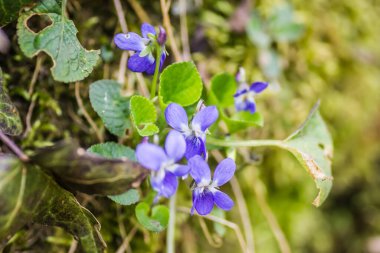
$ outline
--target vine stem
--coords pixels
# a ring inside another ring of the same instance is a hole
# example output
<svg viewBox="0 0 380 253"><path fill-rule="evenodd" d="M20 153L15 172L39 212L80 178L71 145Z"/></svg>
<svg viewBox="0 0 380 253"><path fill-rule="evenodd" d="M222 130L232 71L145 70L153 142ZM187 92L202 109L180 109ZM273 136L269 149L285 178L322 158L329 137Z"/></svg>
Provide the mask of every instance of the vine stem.
<svg viewBox="0 0 380 253"><path fill-rule="evenodd" d="M159 71L161 56L162 51L162 47L159 45L156 46L157 49L156 62L154 75L152 81L150 95L150 99L153 99L155 97L157 82Z"/></svg>
<svg viewBox="0 0 380 253"><path fill-rule="evenodd" d="M176 201L177 193L175 193L170 199L169 204L169 208L170 212L169 217L169 222L167 232L166 244L167 246L167 253L175 253L175 229L176 209Z"/></svg>
<svg viewBox="0 0 380 253"><path fill-rule="evenodd" d="M242 140L230 140L216 139L212 137L207 137L207 143L210 144L218 146L227 147L258 147L269 146L284 147L284 142L280 140L250 140L244 141L246 140L240 141Z"/></svg>
<svg viewBox="0 0 380 253"><path fill-rule="evenodd" d="M18 156L20 160L24 162L28 162L29 161L29 157L24 153L23 152L10 138L1 131L0 132L0 137L1 141L5 144Z"/></svg>

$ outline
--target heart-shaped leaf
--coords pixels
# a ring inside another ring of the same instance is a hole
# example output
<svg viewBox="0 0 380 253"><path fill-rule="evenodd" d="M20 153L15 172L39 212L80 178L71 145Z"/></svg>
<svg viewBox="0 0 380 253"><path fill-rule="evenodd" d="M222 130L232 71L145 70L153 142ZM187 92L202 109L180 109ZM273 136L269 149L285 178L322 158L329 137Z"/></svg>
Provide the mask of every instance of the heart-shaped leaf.
<svg viewBox="0 0 380 253"><path fill-rule="evenodd" d="M158 133L159 129L154 123L157 119L157 113L154 104L148 99L142 96L135 95L131 98L130 102L131 114L132 121L138 132L142 136L149 136Z"/></svg>
<svg viewBox="0 0 380 253"><path fill-rule="evenodd" d="M179 62L181 63L176 63L169 66L163 71L160 77L159 98L163 105L167 105L173 102L179 104L183 106L188 106L196 102L200 99L202 92L203 86L201 78L193 62Z"/></svg>
<svg viewBox="0 0 380 253"><path fill-rule="evenodd" d="M93 108L101 118L105 126L111 133L120 137L124 135L126 129L130 127L130 122L129 117L130 113L129 108L129 99L121 96L121 89L120 84L115 81L111 80L100 80L91 84L89 94L91 104Z"/></svg>
<svg viewBox="0 0 380 253"><path fill-rule="evenodd" d="M2 246L10 237L14 233L27 224L33 222L45 225L62 227L68 232L74 235L79 241L84 252L103 252L105 245L99 231L100 225L94 216L86 209L82 207L71 193L63 189L50 177L41 170L31 165L23 165L16 157L8 155L1 155L0 160L0 250L1 251Z"/></svg>
<svg viewBox="0 0 380 253"><path fill-rule="evenodd" d="M76 36L77 30L73 22L67 18L64 14L66 6L61 6L67 1L55 0L42 0L39 4L30 10L20 15L17 26L18 40L21 49L27 57L32 57L43 51L49 55L53 59L52 75L55 80L67 83L81 80L85 78L91 73L99 58L100 50L87 50L82 47ZM46 15L53 23L37 33L33 32L27 25L27 20L35 15Z"/></svg>
<svg viewBox="0 0 380 253"><path fill-rule="evenodd" d="M4 88L3 85L3 77L1 67L0 70L0 131L8 135L20 135L23 129L20 117L17 109L12 102L8 94Z"/></svg>
<svg viewBox="0 0 380 253"><path fill-rule="evenodd" d="M167 207L162 205L158 205L153 207L151 211L151 215L149 217L150 207L147 203L143 202L141 202L136 206L135 213L138 220L140 224L141 224L147 229L154 232L160 232L164 230L167 226L169 219L169 211Z"/></svg>
<svg viewBox="0 0 380 253"><path fill-rule="evenodd" d="M134 183L140 182L146 175L147 171L138 163L127 158L113 159L103 157L90 153L79 147L77 141L73 140L67 140L50 147L43 148L37 151L34 155L30 156L31 161L46 170L52 173L65 185L71 189L91 194L110 195L115 195L123 193L130 189Z"/></svg>

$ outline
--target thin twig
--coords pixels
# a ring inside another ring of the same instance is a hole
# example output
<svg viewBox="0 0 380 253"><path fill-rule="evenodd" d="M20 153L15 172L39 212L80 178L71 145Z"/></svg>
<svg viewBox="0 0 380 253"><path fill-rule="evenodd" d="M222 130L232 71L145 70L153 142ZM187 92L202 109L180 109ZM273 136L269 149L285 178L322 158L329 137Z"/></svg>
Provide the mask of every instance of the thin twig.
<svg viewBox="0 0 380 253"><path fill-rule="evenodd" d="M123 10L122 4L121 4L120 0L113 0L117 14L119 22L120 25L123 33L127 33L128 31L128 27L126 22L125 17Z"/></svg>
<svg viewBox="0 0 380 253"><path fill-rule="evenodd" d="M25 162L29 161L29 157L24 153L23 152L10 138L1 131L0 132L0 137L1 141L11 149L18 157L21 161Z"/></svg>
<svg viewBox="0 0 380 253"><path fill-rule="evenodd" d="M29 97L31 97L34 91L35 84L37 80L39 72L40 72L43 60L43 57L41 56L37 56L36 65L31 81L29 85L28 93Z"/></svg>
<svg viewBox="0 0 380 253"><path fill-rule="evenodd" d="M210 215L204 216L202 216L203 218L208 219L221 224L230 228L233 229L237 237L239 243L241 247L243 252L246 252L247 247L240 229L238 225L234 223L219 217L212 215L208 214ZM189 214L191 213L189 208L183 207L177 207L177 211ZM198 216L200 215L196 214L194 215L198 215Z"/></svg>
<svg viewBox="0 0 380 253"><path fill-rule="evenodd" d="M191 59L190 52L189 39L188 34L187 19L186 12L187 14L186 5L186 0L179 0L180 18L180 28L182 47L182 52L184 60L189 60Z"/></svg>
<svg viewBox="0 0 380 253"><path fill-rule="evenodd" d="M76 250L78 245L78 241L74 239L73 240L70 246L68 253L75 253Z"/></svg>
<svg viewBox="0 0 380 253"><path fill-rule="evenodd" d="M168 39L170 43L171 48L174 55L174 57L177 62L182 61L182 58L179 50L174 37L171 23L169 15L170 3L171 2L170 0L167 4L166 0L160 0L161 10L163 17L163 23L166 30L167 31Z"/></svg>
<svg viewBox="0 0 380 253"><path fill-rule="evenodd" d="M134 236L137 230L137 226L135 225L131 230L128 235L123 241L119 248L117 249L116 253L124 253L128 247L131 240Z"/></svg>
<svg viewBox="0 0 380 253"><path fill-rule="evenodd" d="M150 19L146 12L145 11L138 2L139 1L133 0L128 0L128 1L137 15L139 19L143 22L151 23Z"/></svg>
<svg viewBox="0 0 380 253"><path fill-rule="evenodd" d="M169 207L170 208L169 221L167 231L166 245L167 249L166 252L169 253L175 253L175 229L176 209L176 193L170 198Z"/></svg>
<svg viewBox="0 0 380 253"><path fill-rule="evenodd" d="M118 83L123 84L125 83L125 76L127 64L128 58L128 51L123 51L120 61L119 65L118 78Z"/></svg>
<svg viewBox="0 0 380 253"><path fill-rule="evenodd" d="M257 202L260 208L268 222L269 225L278 243L281 252L284 253L291 253L291 250L288 242L275 216L267 202L265 198L265 195L262 188L264 187L262 182L257 177L253 180L256 181L252 183L253 189L256 196Z"/></svg>
<svg viewBox="0 0 380 253"><path fill-rule="evenodd" d="M197 217L199 218L199 222L202 230L209 244L213 247L217 248L221 247L222 244L221 241L217 242L213 240L211 233L210 233L208 228L203 218L201 217Z"/></svg>
<svg viewBox="0 0 380 253"><path fill-rule="evenodd" d="M77 82L75 84L75 95L77 103L80 109L87 121L95 132L96 135L100 143L101 141L101 144L104 140L100 130L99 129L86 110L83 104L83 102L80 95L80 84L81 83Z"/></svg>

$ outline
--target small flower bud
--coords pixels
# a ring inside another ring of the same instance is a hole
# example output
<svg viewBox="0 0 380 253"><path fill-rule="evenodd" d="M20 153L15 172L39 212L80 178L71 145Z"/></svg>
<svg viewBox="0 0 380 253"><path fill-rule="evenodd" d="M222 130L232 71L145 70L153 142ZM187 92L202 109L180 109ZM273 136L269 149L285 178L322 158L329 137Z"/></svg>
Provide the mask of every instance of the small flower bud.
<svg viewBox="0 0 380 253"><path fill-rule="evenodd" d="M159 31L157 39L157 42L162 46L166 43L167 35L165 29L161 26L159 26Z"/></svg>
<svg viewBox="0 0 380 253"><path fill-rule="evenodd" d="M246 81L245 69L242 67L240 67L238 72L235 77L235 78L238 83L245 83Z"/></svg>

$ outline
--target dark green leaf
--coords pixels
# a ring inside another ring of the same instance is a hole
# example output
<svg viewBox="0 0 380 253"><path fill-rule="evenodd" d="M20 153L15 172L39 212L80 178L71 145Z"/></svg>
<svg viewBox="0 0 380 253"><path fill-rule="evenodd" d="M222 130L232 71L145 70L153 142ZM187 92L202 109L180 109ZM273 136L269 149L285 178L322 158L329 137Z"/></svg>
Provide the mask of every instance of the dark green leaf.
<svg viewBox="0 0 380 253"><path fill-rule="evenodd" d="M123 193L132 187L133 184L141 181L146 175L147 171L136 162L126 158L116 159L105 158L97 155L86 152L84 149L80 148L77 142L73 140L67 140L50 147L47 147L39 150L32 156L30 156L32 162L38 165L42 168L54 174L63 184L72 189L91 194L110 195L115 195Z"/></svg>
<svg viewBox="0 0 380 253"><path fill-rule="evenodd" d="M84 252L103 252L105 245L99 231L100 225L94 216L86 209L82 207L71 193L63 189L53 180L39 169L33 166L24 166L16 157L4 155L0 157L0 249L1 252L1 242L6 242L12 234L27 224L33 222L45 225L62 227L78 239Z"/></svg>
<svg viewBox="0 0 380 253"><path fill-rule="evenodd" d="M108 143L103 143L94 145L90 147L87 151L104 157L107 158L126 158L132 161L137 161L136 159L135 152L134 150L126 146L117 143L111 142L106 142Z"/></svg>
<svg viewBox="0 0 380 253"><path fill-rule="evenodd" d="M3 77L1 67L0 69L0 131L8 135L17 135L21 134L23 129L20 117L17 109L12 102L8 94L4 88L3 85Z"/></svg>
<svg viewBox="0 0 380 253"><path fill-rule="evenodd" d="M228 73L224 73L216 75L211 79L211 89L210 96L211 100L210 102L214 103L222 107L226 107L230 106L234 104L234 99L233 95L236 93L237 85L234 76Z"/></svg>
<svg viewBox="0 0 380 253"><path fill-rule="evenodd" d="M195 103L200 99L202 92L203 86L201 78L193 62L179 62L181 63L176 63L169 66L163 71L160 77L159 98L161 102L165 105L167 105L172 102L177 103L183 106L188 106Z"/></svg>
<svg viewBox="0 0 380 253"><path fill-rule="evenodd" d="M0 26L6 25L16 19L18 15L21 8L27 5L31 5L35 2L39 2L36 0L0 0L0 7L1 5L0 12Z"/></svg>
<svg viewBox="0 0 380 253"><path fill-rule="evenodd" d="M154 123L157 119L157 113L154 104L148 99L142 96L135 95L131 98L130 103L131 115L132 121L137 129L138 133L142 136L149 136L158 133L159 129Z"/></svg>
<svg viewBox="0 0 380 253"><path fill-rule="evenodd" d="M67 83L81 80L85 78L91 73L99 58L100 50L87 50L82 47L76 36L77 30L73 22L64 15L62 13L66 6L60 6L66 1L56 0L42 0L36 7L20 15L17 26L18 32L18 41L22 50L27 57L32 57L43 51L49 55L53 61L52 74L55 80ZM35 15L46 15L53 23L37 33L33 32L27 25L27 20Z"/></svg>
<svg viewBox="0 0 380 253"><path fill-rule="evenodd" d="M331 162L333 154L333 143L329 132L323 120L318 111L319 103L313 109L307 119L301 127L289 137L284 142L283 146L293 154L301 164L313 178L319 190L319 194L313 203L316 206L320 206L326 199L331 189L332 185Z"/></svg>
<svg viewBox="0 0 380 253"><path fill-rule="evenodd" d="M89 94L91 104L94 109L100 117L108 130L113 134L119 136L123 136L126 129L130 127L130 122L129 117L130 113L129 108L129 99L121 96L121 89L120 84L115 81L111 80L100 80L91 84Z"/></svg>
<svg viewBox="0 0 380 253"><path fill-rule="evenodd" d="M140 196L139 192L135 189L131 189L126 192L122 194L109 196L108 197L115 202L121 205L130 205L134 204L138 202L140 198Z"/></svg>
<svg viewBox="0 0 380 253"><path fill-rule="evenodd" d="M135 212L137 218L140 223L141 224L147 229L154 232L160 232L164 230L167 226L169 218L169 211L167 207L162 205L158 205L153 207L151 211L151 216L149 216L150 208L148 204L144 202L140 202L136 207Z"/></svg>

